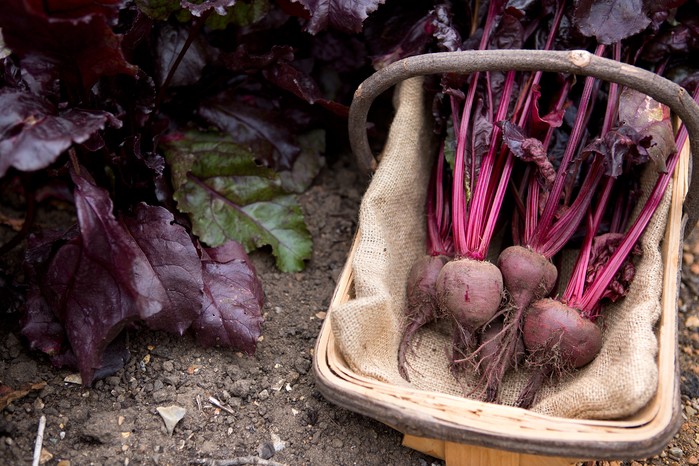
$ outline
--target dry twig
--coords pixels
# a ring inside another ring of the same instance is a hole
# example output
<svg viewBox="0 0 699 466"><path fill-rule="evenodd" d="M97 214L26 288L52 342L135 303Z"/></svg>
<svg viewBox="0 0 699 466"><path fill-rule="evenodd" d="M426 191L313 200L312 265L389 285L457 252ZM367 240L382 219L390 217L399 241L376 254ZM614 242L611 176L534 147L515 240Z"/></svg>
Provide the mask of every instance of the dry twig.
<svg viewBox="0 0 699 466"><path fill-rule="evenodd" d="M38 466L40 461L41 454L45 427L46 422L46 418L43 414L40 418L33 456L32 466Z"/></svg>
<svg viewBox="0 0 699 466"><path fill-rule="evenodd" d="M195 464L209 466L240 466L249 465L272 466L286 466L285 464L276 462L271 460L267 460L257 456L247 456L241 457L220 460L210 459L202 459L194 460L189 464Z"/></svg>

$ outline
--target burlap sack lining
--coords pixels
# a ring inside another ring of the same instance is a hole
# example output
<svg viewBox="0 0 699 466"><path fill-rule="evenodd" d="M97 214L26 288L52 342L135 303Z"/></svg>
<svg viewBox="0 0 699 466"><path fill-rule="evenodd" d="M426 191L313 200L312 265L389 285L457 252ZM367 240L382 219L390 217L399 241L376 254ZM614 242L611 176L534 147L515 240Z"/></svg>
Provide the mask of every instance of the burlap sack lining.
<svg viewBox="0 0 699 466"><path fill-rule="evenodd" d="M457 382L448 369L450 337L440 326L431 326L421 332L413 355L409 357L411 380L410 384L401 378L397 369L397 350L403 326L403 309L406 304L405 281L413 261L425 252L425 233L424 206L430 166L431 124L423 100L422 80L414 77L398 86L394 95L395 115L379 166L365 194L360 208L356 250L353 263L355 298L331 309L330 317L335 338L341 352L354 371L391 384L456 395L473 386L473 375ZM637 274L627 297L620 303L608 306L605 311L603 348L597 358L585 367L543 388L532 410L554 416L590 419L614 419L631 415L646 405L656 391L658 375L656 359L658 347L654 329L661 312L662 259L660 250L670 203L669 190L641 240L643 255L637 265ZM501 391L501 403L511 405L527 379L527 370L521 370L506 376ZM649 192L654 182L654 176L644 182L644 192Z"/></svg>

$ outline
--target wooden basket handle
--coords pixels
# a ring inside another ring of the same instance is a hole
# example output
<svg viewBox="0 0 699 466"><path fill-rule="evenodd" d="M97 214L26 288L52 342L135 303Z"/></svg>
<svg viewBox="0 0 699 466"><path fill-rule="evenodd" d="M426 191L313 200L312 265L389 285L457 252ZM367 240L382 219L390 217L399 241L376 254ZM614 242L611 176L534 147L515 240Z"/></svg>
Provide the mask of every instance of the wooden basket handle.
<svg viewBox="0 0 699 466"><path fill-rule="evenodd" d="M692 161L696 161L699 156L699 106L684 88L652 72L630 65L596 56L584 50L562 51L516 50L489 50L479 51L444 52L414 56L397 61L378 71L361 83L355 92L349 112L348 127L350 143L360 168L368 174L377 168L377 162L370 148L366 131L367 115L373 101L380 94L403 80L417 76L433 74L454 73L469 74L474 72L495 71L537 71L566 73L588 76L615 83L637 90L668 106L682 121L688 130ZM684 204L684 210L687 215L686 236L690 233L699 219L699 170L691 170L690 186Z"/></svg>

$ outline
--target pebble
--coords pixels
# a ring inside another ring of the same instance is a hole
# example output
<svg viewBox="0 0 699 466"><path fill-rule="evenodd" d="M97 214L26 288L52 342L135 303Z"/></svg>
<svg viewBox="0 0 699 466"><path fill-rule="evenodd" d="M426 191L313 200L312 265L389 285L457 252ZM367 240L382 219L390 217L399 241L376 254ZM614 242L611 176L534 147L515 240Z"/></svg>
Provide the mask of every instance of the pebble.
<svg viewBox="0 0 699 466"><path fill-rule="evenodd" d="M668 452L670 456L676 459L679 459L683 457L684 453L682 449L678 447L671 447Z"/></svg>
<svg viewBox="0 0 699 466"><path fill-rule="evenodd" d="M163 370L167 372L172 372L174 369L174 364L173 362L168 360L168 361L163 362Z"/></svg>
<svg viewBox="0 0 699 466"><path fill-rule="evenodd" d="M332 447L339 449L343 448L344 447L344 443L341 439L337 438L334 438L331 443Z"/></svg>
<svg viewBox="0 0 699 466"><path fill-rule="evenodd" d="M186 413L186 409L179 406L174 405L166 407L157 407L156 409L162 418L165 425L167 431L169 435L172 435L174 429L178 422L184 417Z"/></svg>
<svg viewBox="0 0 699 466"><path fill-rule="evenodd" d="M252 388L252 381L249 379L242 379L234 381L229 390L232 395L243 398L247 397L250 393Z"/></svg>
<svg viewBox="0 0 699 466"><path fill-rule="evenodd" d="M699 317L693 315L689 317L688 317L685 322L685 326L688 328L698 328L699 326Z"/></svg>
<svg viewBox="0 0 699 466"><path fill-rule="evenodd" d="M265 460L271 459L274 454L275 454L275 450L273 445L270 443L262 443L258 449L258 453L261 458Z"/></svg>
<svg viewBox="0 0 699 466"><path fill-rule="evenodd" d="M167 390L161 389L162 390L154 391L152 394L153 400L158 403L160 403L169 399L171 399L170 394Z"/></svg>
<svg viewBox="0 0 699 466"><path fill-rule="evenodd" d="M311 361L303 357L300 357L295 360L294 365L295 370L300 374L306 374L309 370L311 366Z"/></svg>
<svg viewBox="0 0 699 466"><path fill-rule="evenodd" d="M696 456L692 455L687 459L688 463L688 464L695 465L699 464L699 460Z"/></svg>

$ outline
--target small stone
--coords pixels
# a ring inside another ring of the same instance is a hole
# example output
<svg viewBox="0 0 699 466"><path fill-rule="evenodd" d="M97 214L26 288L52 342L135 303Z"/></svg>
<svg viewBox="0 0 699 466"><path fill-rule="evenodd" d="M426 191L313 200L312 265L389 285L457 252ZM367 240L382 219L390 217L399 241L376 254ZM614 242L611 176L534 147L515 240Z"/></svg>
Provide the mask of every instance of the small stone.
<svg viewBox="0 0 699 466"><path fill-rule="evenodd" d="M64 382L69 383L80 385L82 384L82 379L80 374L78 373L72 373L74 374L70 374L64 378Z"/></svg>
<svg viewBox="0 0 699 466"><path fill-rule="evenodd" d="M241 379L234 381L230 388L230 393L238 397L244 398L249 395L252 388L252 381L248 379Z"/></svg>
<svg viewBox="0 0 699 466"><path fill-rule="evenodd" d="M344 447L344 444L342 440L338 438L334 438L331 443L332 447L339 449L340 449Z"/></svg>
<svg viewBox="0 0 699 466"><path fill-rule="evenodd" d="M278 435L273 432L272 431L271 436L272 444L274 448L275 452L277 452L281 451L287 446L287 442L282 440Z"/></svg>
<svg viewBox="0 0 699 466"><path fill-rule="evenodd" d="M175 427L179 421L183 418L186 413L186 409L179 406L174 405L166 407L158 407L156 408L158 412L162 418L165 424L168 434L172 435Z"/></svg>
<svg viewBox="0 0 699 466"><path fill-rule="evenodd" d="M262 459L267 460L271 458L275 454L275 450L273 445L270 443L262 443L258 449L258 454Z"/></svg>
<svg viewBox="0 0 699 466"><path fill-rule="evenodd" d="M694 262L694 255L690 253L684 253L683 256L683 260L686 265L692 265Z"/></svg>
<svg viewBox="0 0 699 466"><path fill-rule="evenodd" d="M683 458L681 457L685 454L681 448L677 447L671 447L668 452L670 456L674 457L676 459Z"/></svg>
<svg viewBox="0 0 699 466"><path fill-rule="evenodd" d="M110 376L105 379L105 380L107 384L113 387L115 387L119 385L121 381L120 377L116 376Z"/></svg>
<svg viewBox="0 0 699 466"><path fill-rule="evenodd" d="M174 370L174 366L173 362L168 360L168 361L163 362L163 370L167 372L171 372Z"/></svg>
<svg viewBox="0 0 699 466"><path fill-rule="evenodd" d="M688 328L699 328L699 317L693 315L689 317L688 317L685 322L685 326Z"/></svg>
<svg viewBox="0 0 699 466"><path fill-rule="evenodd" d="M171 399L170 394L167 390L162 389L152 393L153 400L157 403L160 403L169 399Z"/></svg>
<svg viewBox="0 0 699 466"><path fill-rule="evenodd" d="M699 264L698 262L694 262L694 263L690 265L690 271L692 274L699 275Z"/></svg>
<svg viewBox="0 0 699 466"><path fill-rule="evenodd" d="M50 461L53 457L54 455L50 452L44 448L42 448L40 453L39 460L39 464L45 464Z"/></svg>
<svg viewBox="0 0 699 466"><path fill-rule="evenodd" d="M8 333L5 338L4 345L5 343L5 347L9 349L15 347L19 347L21 344L20 340L12 333Z"/></svg>
<svg viewBox="0 0 699 466"><path fill-rule="evenodd" d="M692 455L687 459L688 463L688 464L695 465L699 464L699 458L695 457L697 456Z"/></svg>
<svg viewBox="0 0 699 466"><path fill-rule="evenodd" d="M263 389L258 395L258 399L261 401L264 401L268 399L270 395L269 396L269 392L267 389Z"/></svg>

